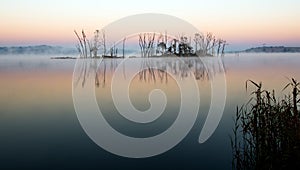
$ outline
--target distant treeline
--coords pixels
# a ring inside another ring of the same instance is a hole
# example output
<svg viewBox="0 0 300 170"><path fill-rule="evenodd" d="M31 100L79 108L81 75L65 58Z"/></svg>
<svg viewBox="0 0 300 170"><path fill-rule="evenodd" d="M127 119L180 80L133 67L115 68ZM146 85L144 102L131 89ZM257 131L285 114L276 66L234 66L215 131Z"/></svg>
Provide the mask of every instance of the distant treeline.
<svg viewBox="0 0 300 170"><path fill-rule="evenodd" d="M241 52L246 52L251 53L249 52L260 53L258 52L273 53L288 52L293 53L300 52L300 47L292 47L276 46L261 46L263 47L258 47L247 49Z"/></svg>
<svg viewBox="0 0 300 170"><path fill-rule="evenodd" d="M77 52L78 51L74 48L67 48L59 46L37 45L39 46L22 46L4 47L0 47L0 54L4 55L7 54L76 54Z"/></svg>

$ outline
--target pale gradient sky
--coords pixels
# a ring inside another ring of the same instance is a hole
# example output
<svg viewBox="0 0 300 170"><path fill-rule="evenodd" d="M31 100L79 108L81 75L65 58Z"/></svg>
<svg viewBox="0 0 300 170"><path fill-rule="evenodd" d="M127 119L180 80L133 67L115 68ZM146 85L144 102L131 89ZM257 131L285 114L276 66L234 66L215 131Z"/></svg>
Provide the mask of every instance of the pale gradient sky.
<svg viewBox="0 0 300 170"><path fill-rule="evenodd" d="M201 32L212 32L218 36L227 40L230 44L229 49L241 49L264 44L271 45L300 46L300 0L294 0L204 0L182 0L178 1L154 0L145 1L139 0L108 0L104 1L92 0L1 0L0 5L0 18L1 22L0 41L0 46L9 45L31 45L40 44L63 45L74 45L76 41L73 31L75 29L79 30L84 29L90 34L96 29L100 29L106 25L120 18L135 14L144 13L161 13L176 16L189 22L198 28Z"/></svg>

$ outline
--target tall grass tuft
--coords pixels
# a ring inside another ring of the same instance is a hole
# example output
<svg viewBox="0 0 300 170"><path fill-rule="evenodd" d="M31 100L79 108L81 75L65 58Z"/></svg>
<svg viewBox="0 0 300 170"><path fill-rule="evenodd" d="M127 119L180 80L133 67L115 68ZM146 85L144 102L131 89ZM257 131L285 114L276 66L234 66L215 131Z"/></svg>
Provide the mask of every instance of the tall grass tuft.
<svg viewBox="0 0 300 170"><path fill-rule="evenodd" d="M255 85L256 90L251 93L251 98L248 103L236 109L236 114L234 120L233 136L231 138L231 145L233 154L232 165L233 169L284 169L294 167L300 167L300 127L299 112L297 105L300 101L298 98L300 90L299 89L300 83L293 79L291 79L289 83L282 89L285 90L290 87L292 92L287 95L281 100L276 100L275 91L267 91L262 88L262 83L257 83L251 80L246 80L246 90L249 85Z"/></svg>

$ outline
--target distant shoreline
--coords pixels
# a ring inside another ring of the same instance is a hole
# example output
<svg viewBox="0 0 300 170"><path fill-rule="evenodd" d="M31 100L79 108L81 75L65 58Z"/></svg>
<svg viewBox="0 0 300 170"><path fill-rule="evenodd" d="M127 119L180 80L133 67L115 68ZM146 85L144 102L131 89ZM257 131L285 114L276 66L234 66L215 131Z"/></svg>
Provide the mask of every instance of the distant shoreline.
<svg viewBox="0 0 300 170"><path fill-rule="evenodd" d="M78 52L75 48L58 46L42 45L37 45L35 46L4 46L0 47L0 55L7 55L14 54L12 55L32 54L38 54L36 55L48 54L53 55L58 54L65 55L78 54ZM228 54L233 53L300 53L300 47L295 47L275 46L264 46L260 47L255 47L240 51L230 51L224 52Z"/></svg>
<svg viewBox="0 0 300 170"><path fill-rule="evenodd" d="M35 46L16 46L0 47L0 55L7 55L12 54L16 55L23 54L39 54L37 55L46 54L61 54L65 55L70 54L76 54L78 53L76 49L74 48L70 48L58 46L42 45L37 45Z"/></svg>
<svg viewBox="0 0 300 170"><path fill-rule="evenodd" d="M277 46L264 46L260 47L258 47L250 48L239 52L250 53L300 53L300 47L293 47Z"/></svg>

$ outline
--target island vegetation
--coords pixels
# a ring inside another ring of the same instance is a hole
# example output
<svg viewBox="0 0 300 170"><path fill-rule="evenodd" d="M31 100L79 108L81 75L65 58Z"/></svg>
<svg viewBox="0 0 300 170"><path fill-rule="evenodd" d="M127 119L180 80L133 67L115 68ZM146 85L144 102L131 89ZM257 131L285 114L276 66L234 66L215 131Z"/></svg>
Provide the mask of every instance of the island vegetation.
<svg viewBox="0 0 300 170"><path fill-rule="evenodd" d="M138 34L138 44L140 48L140 56L144 58L147 57L174 56L184 57L191 56L217 56L224 55L225 51L225 48L227 44L225 40L218 38L211 33L195 33L193 37L188 37L184 35L181 35L174 37L169 36L166 31L163 35L163 33L142 33ZM101 57L112 58L125 57L125 45L127 38L125 37L121 40L122 46L122 52L118 53L119 48L116 48L115 44L111 47L107 49L107 40L106 35L104 30L96 30L92 38L88 39L86 34L83 29L80 35L75 29L74 32L78 40L78 43L76 47L79 53L81 58L97 58ZM99 56L99 50L101 54Z"/></svg>

